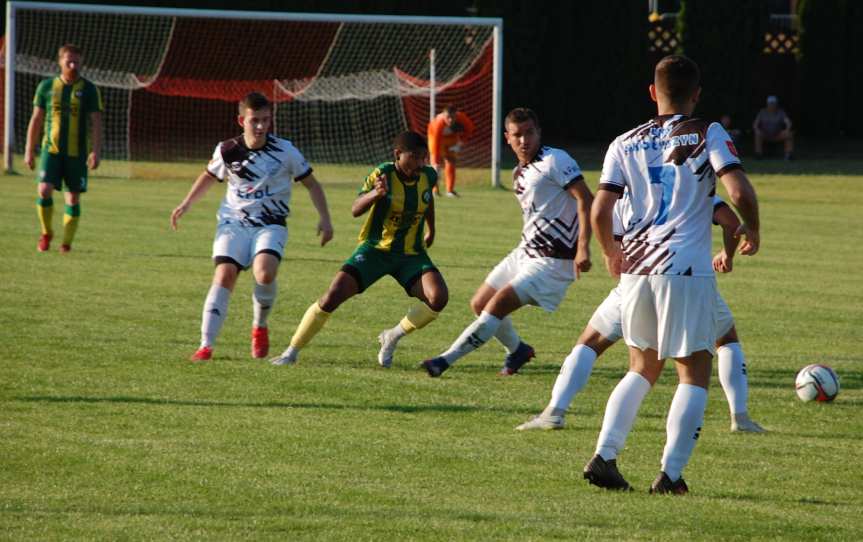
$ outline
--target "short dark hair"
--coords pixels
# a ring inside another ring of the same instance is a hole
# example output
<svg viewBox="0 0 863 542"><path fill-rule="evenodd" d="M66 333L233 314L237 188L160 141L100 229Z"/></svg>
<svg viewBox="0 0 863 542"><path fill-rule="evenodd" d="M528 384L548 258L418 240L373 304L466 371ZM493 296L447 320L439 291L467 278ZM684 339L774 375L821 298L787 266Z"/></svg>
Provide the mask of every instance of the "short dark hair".
<svg viewBox="0 0 863 542"><path fill-rule="evenodd" d="M675 104L683 103L694 95L700 85L700 71L698 66L694 61L683 55L669 55L660 60L657 64L655 70L654 83L658 91L668 97L671 102Z"/></svg>
<svg viewBox="0 0 863 542"><path fill-rule="evenodd" d="M246 109L256 110L265 109L272 109L271 103L266 96L259 92L252 92L248 94L239 102L238 107L240 115L244 114Z"/></svg>
<svg viewBox="0 0 863 542"><path fill-rule="evenodd" d="M403 131L396 136L393 141L393 149L402 152L417 152L421 151L427 153L428 149L426 139L421 135L413 131Z"/></svg>
<svg viewBox="0 0 863 542"><path fill-rule="evenodd" d="M507 125L511 123L520 123L529 121L533 121L534 125L539 129L540 125L538 116L531 108L518 107L513 109L506 115L504 125L505 131Z"/></svg>
<svg viewBox="0 0 863 542"><path fill-rule="evenodd" d="M72 43L66 43L59 48L57 56L58 60L66 53L76 54L80 56L84 56L83 55L82 49L78 46Z"/></svg>

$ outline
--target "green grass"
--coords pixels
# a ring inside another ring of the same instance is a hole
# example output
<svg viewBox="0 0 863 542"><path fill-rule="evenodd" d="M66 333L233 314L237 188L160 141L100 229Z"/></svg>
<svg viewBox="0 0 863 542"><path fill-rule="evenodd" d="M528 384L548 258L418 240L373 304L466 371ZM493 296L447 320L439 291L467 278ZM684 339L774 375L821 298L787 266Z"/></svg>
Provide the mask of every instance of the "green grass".
<svg viewBox="0 0 863 542"><path fill-rule="evenodd" d="M692 493L684 499L650 498L645 490L656 474L664 440L665 416L676 380L670 368L645 402L619 464L639 492L623 495L600 491L581 480L581 469L592 454L608 394L627 368L625 348L616 345L599 361L587 389L576 397L564 432L521 434L512 429L544 406L560 364L592 312L613 285L594 250L595 269L574 285L558 313L527 308L514 315L517 328L539 356L515 378L496 377L503 350L493 343L463 360L442 379L431 380L416 368L417 361L443 350L472 319L466 303L487 272L518 240L521 216L511 193L486 187L484 172L466 172L462 200L439 200L439 236L431 254L450 286L450 305L435 323L402 341L391 371L376 367L377 332L396 323L411 303L388 278L337 311L294 368L277 368L249 358L251 278L241 276L212 364L194 365L184 361L197 345L201 306L213 271L209 259L219 189L185 215L178 234L169 230L169 216L202 166L169 165L145 179L94 178L84 199L79 236L72 254L36 253L35 189L29 175L0 177L5 199L0 219L0 353L0 539L274 539L279 540L520 539L760 539L859 540L863 529L863 374L860 351L863 335L861 163L752 163L763 216L763 251L755 258L739 258L733 274L719 278L720 288L734 312L748 358L751 415L771 431L765 435L730 435L727 405L715 377L701 439L686 473ZM348 210L365 168L319 167L335 222L336 240L321 249L314 238L315 214L302 187L296 190L278 301L270 320L275 352L282 350L306 307L321 294L354 245L359 223ZM838 371L844 388L834 404L803 404L794 397L794 372L811 362L829 363Z"/></svg>

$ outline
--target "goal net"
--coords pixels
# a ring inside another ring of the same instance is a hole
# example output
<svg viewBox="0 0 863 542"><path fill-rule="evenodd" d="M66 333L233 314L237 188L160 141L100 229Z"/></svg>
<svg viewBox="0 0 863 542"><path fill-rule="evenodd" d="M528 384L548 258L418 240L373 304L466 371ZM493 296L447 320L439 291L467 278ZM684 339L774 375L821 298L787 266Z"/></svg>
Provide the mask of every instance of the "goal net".
<svg viewBox="0 0 863 542"><path fill-rule="evenodd" d="M291 140L314 163L373 164L390 158L393 135L407 128L425 134L431 115L452 104L471 116L477 128L460 153L460 165L489 169L496 183L499 146L499 58L500 19L336 15L146 8L26 2L7 3L7 25L4 84L4 150L23 154L35 87L41 79L58 75L57 50L65 42L78 44L84 51L82 75L100 87L105 107L103 118L103 160L117 162L121 169L135 164L206 160L217 141L237 136L236 103L248 92L261 91L274 102L274 133Z"/></svg>

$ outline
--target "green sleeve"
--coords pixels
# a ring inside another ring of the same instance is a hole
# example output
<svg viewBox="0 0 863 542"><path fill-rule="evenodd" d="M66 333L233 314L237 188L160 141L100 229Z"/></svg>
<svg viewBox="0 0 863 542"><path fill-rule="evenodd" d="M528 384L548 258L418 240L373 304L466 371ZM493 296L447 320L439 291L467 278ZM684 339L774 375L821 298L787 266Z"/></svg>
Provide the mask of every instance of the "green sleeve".
<svg viewBox="0 0 863 542"><path fill-rule="evenodd" d="M97 86L90 83L86 86L85 99L85 113L102 112L104 109L100 91Z"/></svg>
<svg viewBox="0 0 863 542"><path fill-rule="evenodd" d="M47 109L47 94L46 90L50 88L51 84L51 80L44 80L39 83L36 90L33 102L33 107L38 107L43 109Z"/></svg>
<svg viewBox="0 0 863 542"><path fill-rule="evenodd" d="M375 168L366 178L363 183L358 193L360 195L365 194L371 191L374 185L375 181L377 177L381 172L380 168Z"/></svg>
<svg viewBox="0 0 863 542"><path fill-rule="evenodd" d="M393 168L392 163L382 163L375 168L365 179L361 188L358 193L360 195L370 192L373 188L377 178L380 174L389 175Z"/></svg>

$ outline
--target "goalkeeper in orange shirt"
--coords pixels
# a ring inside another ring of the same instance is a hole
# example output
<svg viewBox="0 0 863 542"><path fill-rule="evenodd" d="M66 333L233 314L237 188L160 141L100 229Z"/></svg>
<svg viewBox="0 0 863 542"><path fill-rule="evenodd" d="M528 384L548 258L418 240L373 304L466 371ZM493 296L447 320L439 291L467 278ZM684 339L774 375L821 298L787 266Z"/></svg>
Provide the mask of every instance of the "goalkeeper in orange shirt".
<svg viewBox="0 0 863 542"><path fill-rule="evenodd" d="M439 174L441 162L444 162L446 191L445 195L449 197L459 197L454 189L456 177L456 164L458 160L458 156L465 143L472 135L475 129L475 124L468 115L454 106L449 105L428 124L428 140L430 160L431 164ZM438 195L437 186L434 193Z"/></svg>

